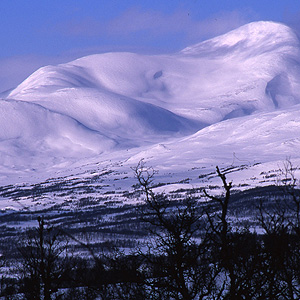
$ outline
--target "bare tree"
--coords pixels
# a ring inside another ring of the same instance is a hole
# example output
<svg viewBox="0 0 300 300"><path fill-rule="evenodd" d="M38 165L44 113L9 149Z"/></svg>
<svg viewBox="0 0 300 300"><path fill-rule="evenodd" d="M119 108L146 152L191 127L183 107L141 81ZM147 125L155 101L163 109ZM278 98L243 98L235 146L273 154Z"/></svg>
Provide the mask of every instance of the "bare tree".
<svg viewBox="0 0 300 300"><path fill-rule="evenodd" d="M38 217L38 226L35 230L28 231L26 237L22 239L19 248L20 253L22 257L21 266L24 277L24 292L27 299L39 299L50 300L53 293L56 292L60 282L67 271L66 258L67 242L61 239L61 232L52 226L47 225L42 217Z"/></svg>
<svg viewBox="0 0 300 300"><path fill-rule="evenodd" d="M262 249L264 257L264 264L262 270L265 281L265 297L268 299L299 299L300 295L300 275L299 271L300 265L300 256L299 252L300 246L300 196L298 184L298 180L295 174L297 167L294 167L290 159L286 159L279 171L277 182L280 192L279 197L273 199L272 202L269 198L267 205L261 201L258 211L258 223L264 231L262 237L263 245Z"/></svg>
<svg viewBox="0 0 300 300"><path fill-rule="evenodd" d="M211 242L211 247L214 254L214 263L220 266L224 276L223 282L222 299L260 299L261 278L259 269L262 261L260 246L257 235L253 234L246 228L241 228L233 230L229 217L232 185L232 182L227 182L226 174L216 167L217 176L221 179L224 192L223 195L215 196L204 190L204 194L208 199L208 208L206 212L207 219L209 224L209 228L207 232L208 238Z"/></svg>
<svg viewBox="0 0 300 300"><path fill-rule="evenodd" d="M296 234L300 236L300 196L299 181L296 176L296 170L299 168L294 166L290 158L287 158L279 169L279 173L277 183L279 187L284 193L287 197L281 200L280 206L288 210L290 216L285 216L285 220L291 219L290 224Z"/></svg>
<svg viewBox="0 0 300 300"><path fill-rule="evenodd" d="M152 298L169 299L203 299L209 295L218 294L215 290L218 273L210 260L210 252L205 239L199 235L203 229L203 215L195 199L187 198L175 207L174 207L169 199L163 194L156 194L153 190L153 180L156 173L152 168L147 168L142 160L134 170L135 175L145 195L145 207L143 213L143 220L150 224L149 229L152 238L148 245L148 251L144 256L147 269L146 274L146 283L150 288Z"/></svg>

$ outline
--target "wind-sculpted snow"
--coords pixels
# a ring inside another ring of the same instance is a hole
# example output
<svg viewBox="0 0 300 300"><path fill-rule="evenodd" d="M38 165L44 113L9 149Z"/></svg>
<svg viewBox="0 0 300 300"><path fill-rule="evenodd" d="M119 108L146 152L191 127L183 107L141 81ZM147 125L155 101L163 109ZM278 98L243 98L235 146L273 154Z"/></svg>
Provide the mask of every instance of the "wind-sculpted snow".
<svg viewBox="0 0 300 300"><path fill-rule="evenodd" d="M285 25L269 22L257 22L246 25L226 34L184 49L172 55L142 55L130 53L110 53L87 56L65 64L44 67L36 71L0 102L1 124L0 142L1 156L0 165L18 168L45 168L89 157L128 159L133 162L139 158L159 156L155 164L167 168L183 158L184 163L179 166L195 164L199 155L212 162L215 156L218 164L232 158L233 153L239 153L249 161L261 161L280 158L293 153L293 148L297 143L297 127L283 126L282 121L291 124L294 117L297 125L300 99L300 53L299 40L292 30ZM256 142L261 150L260 154L254 150ZM127 150L137 148L131 154ZM288 117L283 119L286 109Z"/></svg>
<svg viewBox="0 0 300 300"><path fill-rule="evenodd" d="M223 58L226 56L236 59L238 57L243 57L248 59L254 56L262 55L268 52L285 54L284 52L292 54L298 48L299 44L298 38L291 28L283 24L262 21L260 22L256 22L250 23L223 35L206 41L190 47L183 49L181 53L199 56L220 56Z"/></svg>
<svg viewBox="0 0 300 300"><path fill-rule="evenodd" d="M54 112L37 104L12 100L0 100L0 126L1 130L0 135L0 165L8 168L40 168L43 166L62 162L66 157L75 159L79 156L91 155L95 153L100 153L117 145L117 142L88 128L76 120L65 115Z"/></svg>

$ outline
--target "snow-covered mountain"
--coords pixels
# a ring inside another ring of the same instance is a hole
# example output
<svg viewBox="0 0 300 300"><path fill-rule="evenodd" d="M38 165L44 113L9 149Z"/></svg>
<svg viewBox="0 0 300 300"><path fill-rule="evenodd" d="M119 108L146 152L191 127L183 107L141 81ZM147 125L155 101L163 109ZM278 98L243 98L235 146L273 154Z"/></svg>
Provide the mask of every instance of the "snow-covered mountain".
<svg viewBox="0 0 300 300"><path fill-rule="evenodd" d="M129 166L135 165L140 159L145 158L156 168L168 172L183 172L189 168L197 168L241 162L248 164L278 162L289 156L300 160L299 148L300 142L300 43L294 32L285 25L271 22L254 22L241 27L226 34L192 46L171 55L142 55L130 53L110 53L87 56L65 64L43 67L35 72L0 101L0 173L3 181L21 181L24 175L49 176L56 171L93 162L110 161L123 161Z"/></svg>

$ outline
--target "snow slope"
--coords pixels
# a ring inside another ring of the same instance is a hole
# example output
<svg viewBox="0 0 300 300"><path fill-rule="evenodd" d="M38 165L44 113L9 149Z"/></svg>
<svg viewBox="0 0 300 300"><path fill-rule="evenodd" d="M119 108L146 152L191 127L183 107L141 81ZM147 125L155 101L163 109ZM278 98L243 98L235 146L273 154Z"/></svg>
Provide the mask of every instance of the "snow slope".
<svg viewBox="0 0 300 300"><path fill-rule="evenodd" d="M64 168L85 159L112 160L126 160L133 166L140 158L147 158L153 166L179 172L193 165L231 163L234 156L251 163L283 160L290 155L300 158L297 150L299 145L300 73L300 46L298 38L291 29L282 24L267 22L254 22L241 27L226 34L192 46L172 55L142 55L130 53L110 53L87 56L65 64L44 67L38 70L0 101L0 173L3 179L10 173L21 177L24 172L43 173L47 170Z"/></svg>

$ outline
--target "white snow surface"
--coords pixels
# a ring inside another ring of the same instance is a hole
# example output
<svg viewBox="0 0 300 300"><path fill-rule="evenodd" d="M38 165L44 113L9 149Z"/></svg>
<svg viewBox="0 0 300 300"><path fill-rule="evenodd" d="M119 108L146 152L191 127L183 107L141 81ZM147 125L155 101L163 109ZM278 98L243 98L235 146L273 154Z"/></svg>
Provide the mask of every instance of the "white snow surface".
<svg viewBox="0 0 300 300"><path fill-rule="evenodd" d="M131 53L110 53L87 56L68 63L40 68L0 101L0 177L3 183L12 183L46 178L85 165L94 165L122 161L123 168L133 167L141 159L145 159L148 164L166 174L171 172L181 174L192 168L211 168L217 165L246 164L250 167L258 163L270 168L289 157L300 162L300 43L294 32L286 25L270 22L255 22L243 26L226 34L184 49L177 53L165 55L143 55Z"/></svg>

